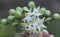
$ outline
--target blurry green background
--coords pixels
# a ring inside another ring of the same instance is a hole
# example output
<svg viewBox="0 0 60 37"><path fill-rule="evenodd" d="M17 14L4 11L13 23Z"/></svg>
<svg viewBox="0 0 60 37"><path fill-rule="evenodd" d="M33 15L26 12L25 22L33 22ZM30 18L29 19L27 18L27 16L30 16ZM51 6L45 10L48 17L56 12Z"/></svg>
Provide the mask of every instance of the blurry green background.
<svg viewBox="0 0 60 37"><path fill-rule="evenodd" d="M56 13L60 13L60 0L0 0L0 17L1 19L6 17L10 14L8 14L8 10L12 8L14 9L18 6L24 7L22 6L27 6L27 3L30 1L34 1L35 2L37 7L39 6L44 7L49 10L50 10L52 14L58 12ZM60 20L55 20L57 21L53 21L51 24L47 25L48 29L46 30L48 30L50 34L52 34L56 37L60 37ZM0 25L0 37L13 37L15 32L13 28L14 27L8 26Z"/></svg>

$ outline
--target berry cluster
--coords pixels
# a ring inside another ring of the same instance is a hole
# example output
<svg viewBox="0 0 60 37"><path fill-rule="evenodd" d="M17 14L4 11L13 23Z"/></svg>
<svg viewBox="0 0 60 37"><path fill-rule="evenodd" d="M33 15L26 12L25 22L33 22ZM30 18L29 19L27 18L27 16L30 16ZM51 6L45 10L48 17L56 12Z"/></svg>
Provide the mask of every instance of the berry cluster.
<svg viewBox="0 0 60 37"><path fill-rule="evenodd" d="M51 15L50 17L51 13L50 10L48 10L45 8L44 7L40 8L40 6L36 8L35 3L32 1L31 0L28 4L28 9L26 6L22 8L20 7L15 8L17 9L10 9L9 12L9 16L7 18L1 19L0 24L3 25L1 24L5 25L9 25L9 24L15 27L15 28L20 27L20 31L23 30L21 31L25 30L30 32L30 34L33 33L37 32L37 33L41 31L42 30L46 30L43 28L47 28L48 27L44 26L53 20L55 20L60 19L60 14L57 13L53 14L52 18Z"/></svg>

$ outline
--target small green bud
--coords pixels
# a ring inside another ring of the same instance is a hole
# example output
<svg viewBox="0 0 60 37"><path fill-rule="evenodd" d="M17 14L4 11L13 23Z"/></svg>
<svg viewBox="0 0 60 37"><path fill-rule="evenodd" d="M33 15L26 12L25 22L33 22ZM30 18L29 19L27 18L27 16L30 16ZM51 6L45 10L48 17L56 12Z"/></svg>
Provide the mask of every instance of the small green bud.
<svg viewBox="0 0 60 37"><path fill-rule="evenodd" d="M12 26L16 26L18 23L17 22L13 22L12 25Z"/></svg>
<svg viewBox="0 0 60 37"><path fill-rule="evenodd" d="M7 18L8 20L12 20L16 17L14 16L12 16L10 14Z"/></svg>
<svg viewBox="0 0 60 37"><path fill-rule="evenodd" d="M46 13L46 10L43 6L40 10L41 13L44 14Z"/></svg>
<svg viewBox="0 0 60 37"><path fill-rule="evenodd" d="M9 12L10 15L15 15L15 10L14 9L10 9Z"/></svg>
<svg viewBox="0 0 60 37"><path fill-rule="evenodd" d="M23 9L21 7L17 7L16 10L17 11L23 12Z"/></svg>
<svg viewBox="0 0 60 37"><path fill-rule="evenodd" d="M49 17L47 18L46 18L45 22L51 21L53 19Z"/></svg>
<svg viewBox="0 0 60 37"><path fill-rule="evenodd" d="M21 12L20 11L16 11L15 17L18 18L22 17L21 16Z"/></svg>
<svg viewBox="0 0 60 37"><path fill-rule="evenodd" d="M57 13L56 12L53 16L54 19L60 19L60 15Z"/></svg>
<svg viewBox="0 0 60 37"><path fill-rule="evenodd" d="M1 24L6 24L7 23L7 19L2 19L1 22Z"/></svg>
<svg viewBox="0 0 60 37"><path fill-rule="evenodd" d="M35 5L36 4L32 1L31 0L28 4L28 7L33 8Z"/></svg>
<svg viewBox="0 0 60 37"><path fill-rule="evenodd" d="M29 11L30 10L26 7L23 7L24 12L25 11Z"/></svg>
<svg viewBox="0 0 60 37"><path fill-rule="evenodd" d="M51 13L48 9L45 14L46 16L50 16L51 14Z"/></svg>

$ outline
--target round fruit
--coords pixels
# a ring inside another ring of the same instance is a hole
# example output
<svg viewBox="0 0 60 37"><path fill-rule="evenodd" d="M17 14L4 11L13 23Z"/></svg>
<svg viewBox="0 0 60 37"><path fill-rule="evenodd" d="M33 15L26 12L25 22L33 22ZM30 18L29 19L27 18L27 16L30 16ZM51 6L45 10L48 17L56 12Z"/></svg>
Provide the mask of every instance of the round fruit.
<svg viewBox="0 0 60 37"><path fill-rule="evenodd" d="M21 16L21 12L20 11L16 11L15 17L18 18L22 17Z"/></svg>
<svg viewBox="0 0 60 37"><path fill-rule="evenodd" d="M9 15L7 19L10 20L12 20L16 17L14 16L13 16Z"/></svg>
<svg viewBox="0 0 60 37"><path fill-rule="evenodd" d="M1 24L6 24L7 23L7 19L2 19L1 22Z"/></svg>
<svg viewBox="0 0 60 37"><path fill-rule="evenodd" d="M15 10L14 9L10 9L9 12L10 15L15 15Z"/></svg>
<svg viewBox="0 0 60 37"><path fill-rule="evenodd" d="M60 19L60 15L57 13L56 12L53 16L54 19Z"/></svg>
<svg viewBox="0 0 60 37"><path fill-rule="evenodd" d="M32 1L31 0L28 4L28 7L33 8L35 5L36 4Z"/></svg>
<svg viewBox="0 0 60 37"><path fill-rule="evenodd" d="M17 11L23 12L23 9L21 7L17 7L16 10Z"/></svg>

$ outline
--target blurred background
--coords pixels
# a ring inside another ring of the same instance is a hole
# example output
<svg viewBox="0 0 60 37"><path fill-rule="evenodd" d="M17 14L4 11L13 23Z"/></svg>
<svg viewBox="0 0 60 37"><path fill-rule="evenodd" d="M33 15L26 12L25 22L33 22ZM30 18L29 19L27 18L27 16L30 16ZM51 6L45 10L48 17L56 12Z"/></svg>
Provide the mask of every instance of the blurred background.
<svg viewBox="0 0 60 37"><path fill-rule="evenodd" d="M27 6L28 2L30 1L34 1L35 2L37 7L39 6L44 7L49 10L50 10L52 14L55 13L60 13L60 0L0 0L0 19L7 17L9 15L8 10L9 12L9 9L13 8L14 9L19 6L24 7L22 6ZM48 30L50 34L52 34L56 37L60 37L60 20L56 20L58 21L54 21L49 25L47 25L48 29L46 30ZM4 27L0 26L0 37L13 37L14 34L14 30L11 26L11 28L7 26L5 27L6 26L2 26ZM2 31L1 30L1 29L6 29Z"/></svg>

